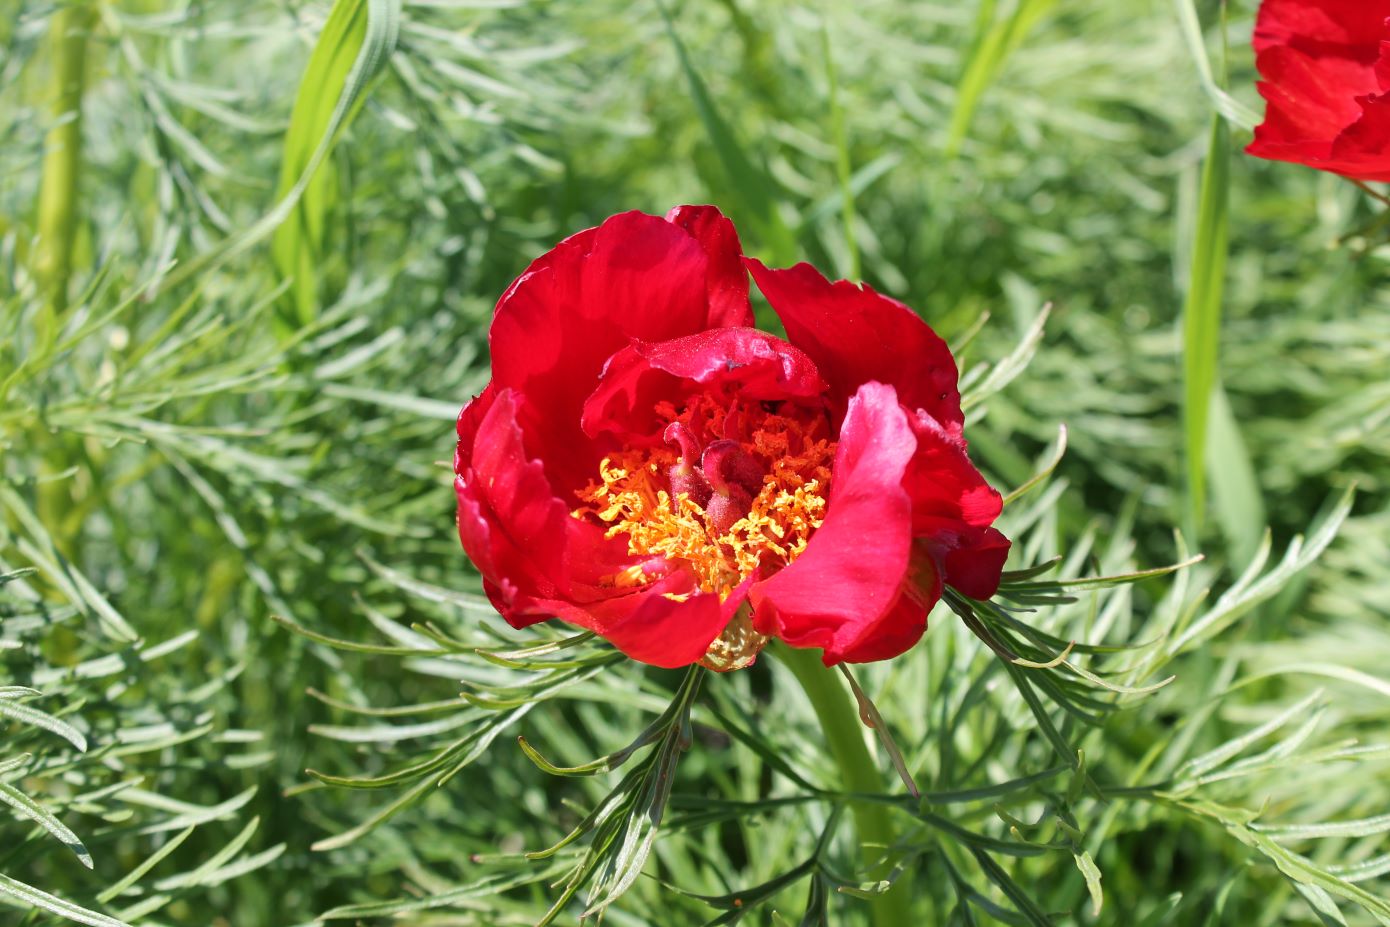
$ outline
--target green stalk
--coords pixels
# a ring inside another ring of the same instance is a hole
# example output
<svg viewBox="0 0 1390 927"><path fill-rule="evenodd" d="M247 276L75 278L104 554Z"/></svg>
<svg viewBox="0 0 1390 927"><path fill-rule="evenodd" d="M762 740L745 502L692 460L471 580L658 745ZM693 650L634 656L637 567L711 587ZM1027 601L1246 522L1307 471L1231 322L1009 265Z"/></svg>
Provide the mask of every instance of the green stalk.
<svg viewBox="0 0 1390 927"><path fill-rule="evenodd" d="M839 768L844 790L857 793L875 793L882 791L882 775L867 746L855 699L835 671L822 665L819 651L792 648L777 644L774 650L776 657L793 672L813 706L832 754ZM872 864L882 857L885 847L892 846L895 840L890 807L872 802L855 802L851 805L865 861ZM900 876L891 890L870 902L872 922L877 927L903 927L912 923L909 887ZM871 878L885 878L889 867L880 864L870 874Z"/></svg>
<svg viewBox="0 0 1390 927"><path fill-rule="evenodd" d="M1213 115L1207 155L1203 170L1187 291L1183 311L1183 416L1186 480L1186 505L1182 524L1194 549L1198 547L1206 509L1206 465L1212 396L1220 381L1220 341L1224 285L1228 257L1229 197L1229 126L1220 114Z"/></svg>
<svg viewBox="0 0 1390 927"><path fill-rule="evenodd" d="M41 351L51 343L66 307L78 206L78 179L81 157L81 104L85 86L87 37L93 22L91 3L79 0L54 12L49 29L50 82L51 116L60 121L46 136L36 214L36 241L31 265L43 300L36 331Z"/></svg>

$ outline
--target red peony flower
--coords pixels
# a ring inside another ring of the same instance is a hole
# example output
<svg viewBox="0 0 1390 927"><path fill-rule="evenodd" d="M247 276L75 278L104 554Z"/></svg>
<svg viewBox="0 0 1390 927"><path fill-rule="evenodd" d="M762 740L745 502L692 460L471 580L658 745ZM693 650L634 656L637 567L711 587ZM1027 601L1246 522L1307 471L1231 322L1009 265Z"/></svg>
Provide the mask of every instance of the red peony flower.
<svg viewBox="0 0 1390 927"><path fill-rule="evenodd" d="M825 663L877 661L902 653L918 640L944 583L980 600L995 594L1010 542L992 527L1002 501L967 458L954 359L943 341L904 304L844 281L830 283L806 263L778 271L744 257L733 225L712 206L681 206L661 218L630 211L578 233L535 261L500 298L490 330L493 380L459 415L455 463L459 534L495 607L517 629L553 617L596 632L636 660L668 668L701 662L719 671L747 666L772 635L794 647L823 648ZM748 296L748 270L783 322L788 340L755 329Z"/></svg>
<svg viewBox="0 0 1390 927"><path fill-rule="evenodd" d="M1264 0L1259 9L1253 43L1262 80L1257 86L1267 102L1266 119L1245 151L1260 158L1294 162L1365 181L1390 181L1390 23L1390 0Z"/></svg>

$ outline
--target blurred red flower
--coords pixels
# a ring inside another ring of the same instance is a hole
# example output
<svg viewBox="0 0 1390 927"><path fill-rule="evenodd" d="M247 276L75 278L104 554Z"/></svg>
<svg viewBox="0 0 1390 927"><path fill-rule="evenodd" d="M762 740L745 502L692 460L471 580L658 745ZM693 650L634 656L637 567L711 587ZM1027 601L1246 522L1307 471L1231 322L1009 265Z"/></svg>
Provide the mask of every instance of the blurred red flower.
<svg viewBox="0 0 1390 927"><path fill-rule="evenodd" d="M494 606L517 629L553 617L596 632L636 660L668 668L700 662L721 671L749 665L770 635L794 647L823 648L826 665L887 659L916 643L945 582L968 596L984 599L995 593L1010 542L992 527L1002 502L967 457L955 363L946 344L907 306L851 282L829 282L808 264L777 271L743 256L733 224L712 206L681 206L662 218L630 211L568 238L533 263L500 298L491 328L492 381L459 415L455 467L459 534ZM748 271L785 325L787 341L756 329L748 296Z"/></svg>
<svg viewBox="0 0 1390 927"><path fill-rule="evenodd" d="M1294 162L1365 181L1390 181L1390 7L1390 0L1265 0L1259 8L1253 43L1262 80L1257 87L1267 102L1266 119L1255 131L1255 138L1245 151L1260 158Z"/></svg>

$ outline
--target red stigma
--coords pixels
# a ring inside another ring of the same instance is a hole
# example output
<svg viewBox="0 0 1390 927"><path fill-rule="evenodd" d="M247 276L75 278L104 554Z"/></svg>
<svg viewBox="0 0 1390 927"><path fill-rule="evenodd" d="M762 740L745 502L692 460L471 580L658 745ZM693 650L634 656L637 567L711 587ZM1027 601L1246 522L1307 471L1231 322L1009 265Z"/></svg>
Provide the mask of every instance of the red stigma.
<svg viewBox="0 0 1390 927"><path fill-rule="evenodd" d="M711 486L697 465L701 451L699 442L685 425L680 422L672 422L665 430L663 437L667 444L678 446L681 456L680 460L669 468L667 473L671 492L673 497L683 493L703 509L711 497Z"/></svg>

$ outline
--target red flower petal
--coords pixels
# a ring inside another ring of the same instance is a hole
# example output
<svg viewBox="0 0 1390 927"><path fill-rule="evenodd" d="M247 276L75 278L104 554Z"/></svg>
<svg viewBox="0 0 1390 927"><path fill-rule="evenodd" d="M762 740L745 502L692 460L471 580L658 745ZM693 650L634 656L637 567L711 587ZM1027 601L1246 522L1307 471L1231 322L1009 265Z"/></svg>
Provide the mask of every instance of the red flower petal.
<svg viewBox="0 0 1390 927"><path fill-rule="evenodd" d="M660 583L639 592L607 600L599 604L582 608L568 602L530 602L529 608L552 612L556 617L595 632L634 660L663 668L676 668L690 665L702 658L728 622L728 616L717 595L695 593L690 588L680 589L682 582L688 582L688 574L673 574Z"/></svg>
<svg viewBox="0 0 1390 927"><path fill-rule="evenodd" d="M909 419L917 439L917 448L904 479L904 485L913 501L914 536L926 533L926 525L943 518L981 527L990 525L1002 512L1002 496L989 485L970 460L961 441L924 412L919 411Z"/></svg>
<svg viewBox="0 0 1390 927"><path fill-rule="evenodd" d="M862 631L858 640L845 646L833 663L827 650L826 663L831 666L838 662L861 663L874 662L893 658L912 648L921 638L927 627L927 617L930 609L905 593L900 595L896 603L877 621ZM939 588L933 602L939 597Z"/></svg>
<svg viewBox="0 0 1390 927"><path fill-rule="evenodd" d="M1365 58L1373 63L1376 56L1375 48L1384 31L1385 21L1390 15L1390 3L1385 0L1262 0L1258 14L1252 43L1257 53L1272 46L1287 45L1315 54Z"/></svg>
<svg viewBox="0 0 1390 927"><path fill-rule="evenodd" d="M774 634L793 646L823 648L827 666L844 660L847 649L861 644L866 633L879 625L896 604L907 572L911 545L911 502L902 485L903 476L916 448L916 440L893 387L875 382L862 384L849 403L839 439L829 505L825 519L799 559L750 591L755 607L754 626L763 634Z"/></svg>
<svg viewBox="0 0 1390 927"><path fill-rule="evenodd" d="M869 288L842 281L832 283L804 262L786 270L773 270L752 259L744 260L756 282L786 327L789 340L809 355L829 384L831 396L841 405L862 385L872 380L893 385L904 407L924 409L958 436L962 425L957 367L946 343L910 308Z"/></svg>
<svg viewBox="0 0 1390 927"><path fill-rule="evenodd" d="M968 529L956 537L956 546L945 553L944 560L945 582L966 596L982 601L990 598L997 592L1003 568L1012 544L1005 536L993 527Z"/></svg>
<svg viewBox="0 0 1390 927"><path fill-rule="evenodd" d="M701 243L710 261L707 292L709 309L708 325L718 327L754 327L755 321L749 299L748 275L742 263L742 247L733 223L715 207L682 205L671 209L665 219L685 230Z"/></svg>
<svg viewBox="0 0 1390 927"><path fill-rule="evenodd" d="M453 470L456 475L463 474L471 464L474 448L475 437L482 420L491 408L497 393L497 388L494 382L489 382L485 389L462 408L456 420L456 432L459 440L456 445Z"/></svg>
<svg viewBox="0 0 1390 927"><path fill-rule="evenodd" d="M630 613L596 631L633 659L663 668L686 667L702 658L728 621L717 595L697 594L683 601L675 600L653 591L641 594L641 601Z"/></svg>
<svg viewBox="0 0 1390 927"><path fill-rule="evenodd" d="M1363 180L1390 180L1390 152L1386 149L1384 117L1377 95L1390 89L1390 57L1386 40L1390 38L1390 0L1263 0L1253 40L1262 81L1257 86L1267 102L1266 117L1246 151L1256 157L1293 162Z"/></svg>
<svg viewBox="0 0 1390 927"><path fill-rule="evenodd" d="M650 435L657 425L653 407L660 399L672 399L683 393L681 381L727 389L751 400L807 399L819 396L826 388L816 368L806 354L781 339L754 328L715 328L693 335L656 343L636 343L615 353L603 371L600 384L584 404L581 427L592 437L608 430L623 435Z"/></svg>
<svg viewBox="0 0 1390 927"><path fill-rule="evenodd" d="M546 472L560 491L579 486L592 475L600 452L583 439L579 424L582 402L595 385L606 359L633 340L660 341L705 330L737 316L737 290L728 273L728 241L714 215L698 212L687 220L703 238L660 218L630 211L610 218L600 226L571 236L532 264L500 298L489 336L495 384L520 390L527 398L521 425L545 462ZM718 304L710 306L710 289L717 292Z"/></svg>
<svg viewBox="0 0 1390 927"><path fill-rule="evenodd" d="M1357 101L1362 111L1359 119L1338 136L1332 146L1330 161L1332 170L1369 181L1390 181L1390 93L1361 96Z"/></svg>
<svg viewBox="0 0 1390 927"><path fill-rule="evenodd" d="M512 626L521 628L553 616L598 633L634 659L662 667L685 666L701 658L728 621L717 596L697 594L692 576L661 561L644 562L653 582L638 588L617 588L611 578L636 563L623 542L605 538L601 528L570 516L567 506L553 495L540 462L527 459L517 418L520 399L514 390L497 390L477 427L472 463L465 478L456 479L460 537L466 551L482 573L488 597Z"/></svg>
<svg viewBox="0 0 1390 927"><path fill-rule="evenodd" d="M603 588L603 575L617 573L635 562L622 542L606 539L601 528L571 517L568 505L555 496L540 461L528 459L519 422L523 400L515 390L504 389L491 392L492 400L477 425L469 468L455 480L459 504L459 531L464 548L486 578L506 592L547 599L571 598L585 587Z"/></svg>
<svg viewBox="0 0 1390 927"><path fill-rule="evenodd" d="M733 614L715 595L696 593L688 573L676 572L659 579L656 583L630 593L582 605L567 600L538 598L484 583L492 604L518 629L553 617L598 634L634 660L665 668L684 667L701 659Z"/></svg>
<svg viewBox="0 0 1390 927"><path fill-rule="evenodd" d="M1276 46L1261 52L1258 59L1259 72L1266 79L1257 85L1268 104L1265 123L1256 128L1256 142L1320 141L1329 145L1333 138L1360 115L1355 97L1378 89L1378 83L1371 68L1345 58L1316 58L1288 46Z"/></svg>
<svg viewBox="0 0 1390 927"><path fill-rule="evenodd" d="M863 663L889 659L905 652L917 643L926 629L929 612L939 600L943 590L941 575L932 557L915 545L910 558L908 573L895 604L878 622L866 629L857 642L846 648L843 656L844 662Z"/></svg>

